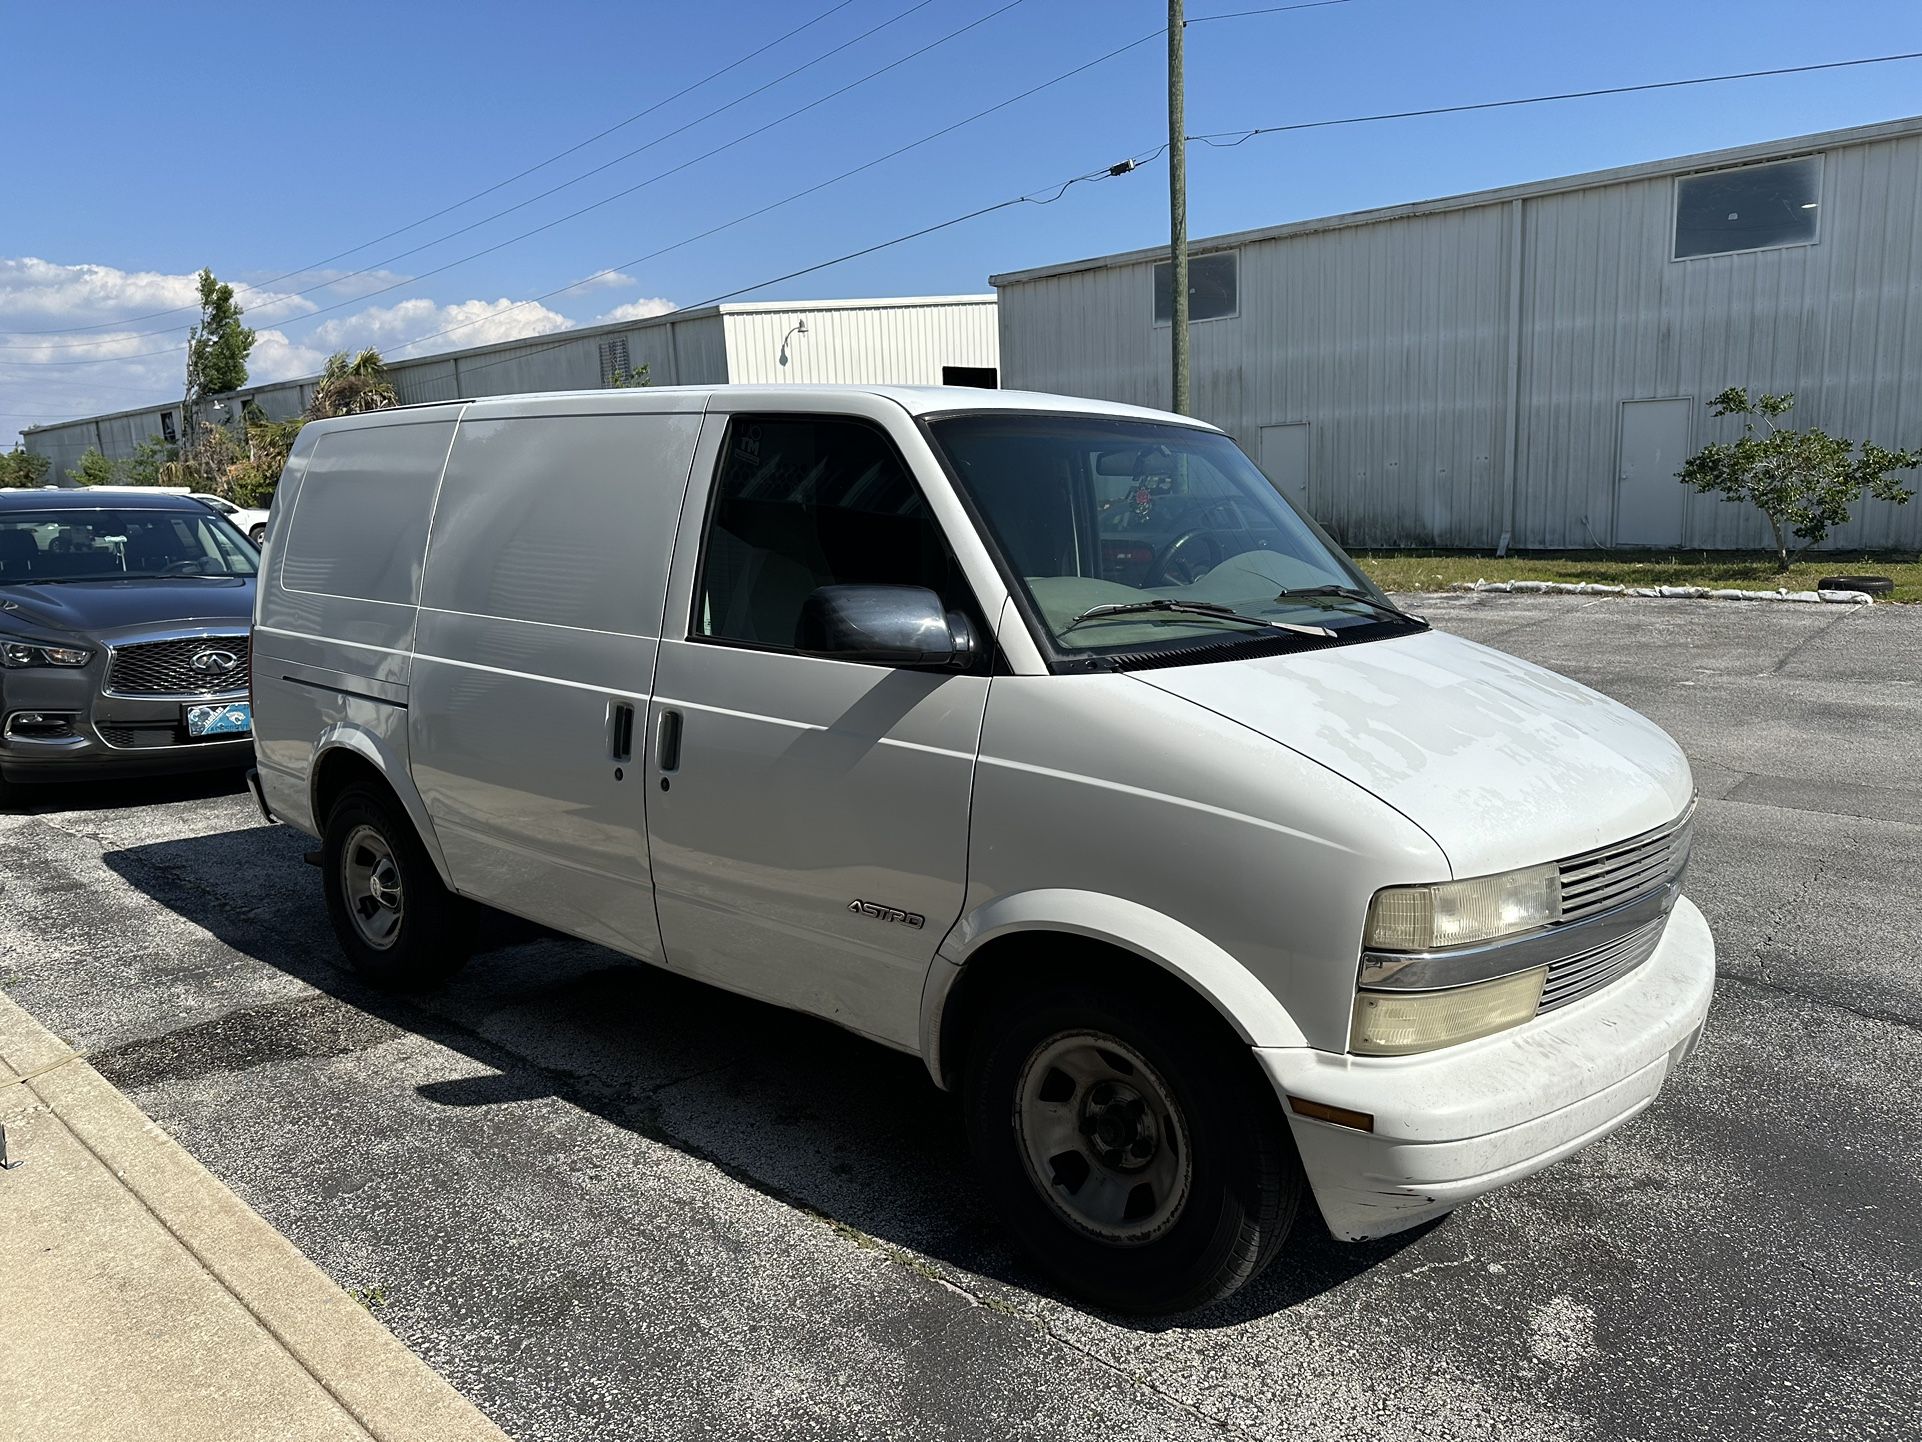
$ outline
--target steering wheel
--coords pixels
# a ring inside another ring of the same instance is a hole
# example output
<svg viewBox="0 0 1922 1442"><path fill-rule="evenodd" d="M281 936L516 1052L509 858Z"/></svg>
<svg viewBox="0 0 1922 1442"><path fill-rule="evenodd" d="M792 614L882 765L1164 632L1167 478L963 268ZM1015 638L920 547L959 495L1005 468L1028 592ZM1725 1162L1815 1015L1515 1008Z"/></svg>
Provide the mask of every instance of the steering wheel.
<svg viewBox="0 0 1922 1442"><path fill-rule="evenodd" d="M1196 526L1183 531L1169 543L1151 565L1143 585L1189 585L1223 560L1222 545L1209 527ZM1204 562L1199 559L1204 547L1207 558Z"/></svg>
<svg viewBox="0 0 1922 1442"><path fill-rule="evenodd" d="M202 574L202 562L198 560L188 559L174 562L166 566L161 574L170 576L181 575Z"/></svg>

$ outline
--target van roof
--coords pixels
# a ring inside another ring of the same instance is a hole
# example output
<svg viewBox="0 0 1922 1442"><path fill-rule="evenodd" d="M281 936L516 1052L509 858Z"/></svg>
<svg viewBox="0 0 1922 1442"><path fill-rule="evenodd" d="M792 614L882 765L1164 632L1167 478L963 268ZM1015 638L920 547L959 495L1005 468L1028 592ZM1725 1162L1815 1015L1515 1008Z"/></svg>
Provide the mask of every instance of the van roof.
<svg viewBox="0 0 1922 1442"><path fill-rule="evenodd" d="M654 397L682 395L700 398L703 409L711 401L764 396L796 405L855 394L890 399L914 416L959 411L1016 411L1121 417L1150 420L1213 429L1208 423L1164 411L1089 398L1025 391L938 386L765 384L761 385L657 386L627 390L613 388L519 393L455 399L400 408L404 410L589 398L611 403L621 396ZM395 413L391 409L313 423L330 429L357 421L373 421Z"/></svg>

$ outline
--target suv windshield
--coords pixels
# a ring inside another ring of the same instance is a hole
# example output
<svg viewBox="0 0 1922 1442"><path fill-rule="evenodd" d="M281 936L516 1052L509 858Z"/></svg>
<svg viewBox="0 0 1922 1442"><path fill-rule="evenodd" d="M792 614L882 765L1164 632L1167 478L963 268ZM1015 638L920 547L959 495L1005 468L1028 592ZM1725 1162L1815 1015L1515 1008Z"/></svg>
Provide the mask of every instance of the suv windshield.
<svg viewBox="0 0 1922 1442"><path fill-rule="evenodd" d="M1295 509L1227 436L1185 426L1099 417L988 412L931 421L930 430L1059 654L1080 655L1260 639L1303 642L1303 627L1337 633L1360 627L1382 636L1422 624L1399 613L1321 529Z"/></svg>
<svg viewBox="0 0 1922 1442"><path fill-rule="evenodd" d="M190 509L120 509L80 508L0 512L0 585L177 577L254 576L257 568L256 553L240 534L222 518L196 505Z"/></svg>

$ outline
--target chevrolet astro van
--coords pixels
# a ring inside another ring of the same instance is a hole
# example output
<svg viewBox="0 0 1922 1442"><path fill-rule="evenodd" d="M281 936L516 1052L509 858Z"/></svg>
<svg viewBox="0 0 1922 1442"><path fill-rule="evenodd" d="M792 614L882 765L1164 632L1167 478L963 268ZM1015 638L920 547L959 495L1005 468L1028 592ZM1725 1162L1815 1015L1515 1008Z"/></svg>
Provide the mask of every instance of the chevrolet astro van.
<svg viewBox="0 0 1922 1442"><path fill-rule="evenodd" d="M1412 1226L1583 1148L1641 1112L1696 1044L1711 997L1714 944L1682 887L1694 798L1689 765L1664 732L1618 703L1539 667L1435 630L1391 601L1217 429L1175 415L1063 397L977 390L789 387L648 389L509 396L310 423L287 464L270 524L252 637L258 797L268 814L320 839L325 902L351 964L384 984L425 985L457 968L475 915L494 907L726 989L817 1015L923 1059L936 1086L958 1088L981 1182L1036 1261L1073 1292L1115 1309L1170 1313L1226 1296L1277 1254L1308 1194L1338 1239L1372 1238Z"/></svg>

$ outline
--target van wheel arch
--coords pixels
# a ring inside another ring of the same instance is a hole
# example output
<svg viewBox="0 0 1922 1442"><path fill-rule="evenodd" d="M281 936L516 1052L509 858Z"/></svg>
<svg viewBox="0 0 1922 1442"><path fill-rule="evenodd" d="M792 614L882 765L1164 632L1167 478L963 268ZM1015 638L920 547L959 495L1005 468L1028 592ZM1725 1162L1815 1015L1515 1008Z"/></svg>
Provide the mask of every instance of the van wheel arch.
<svg viewBox="0 0 1922 1442"><path fill-rule="evenodd" d="M375 786L399 803L400 798L379 767L351 747L335 745L325 750L316 758L313 768L311 786L312 815L317 829L324 829L328 817L342 794L355 783Z"/></svg>
<svg viewBox="0 0 1922 1442"><path fill-rule="evenodd" d="M1064 981L1082 981L1136 987L1157 994L1170 1008L1185 1011L1196 1024L1216 1031L1222 1045L1248 1051L1250 1044L1217 1004L1176 972L1141 954L1112 943L1067 932L1026 930L989 941L970 955L953 982L942 1009L938 1034L938 1081L944 1088L955 1089L966 1072L968 1052L978 1039L981 1023L1014 994ZM1260 1082L1263 1077L1251 1054L1248 1060L1249 1076ZM1258 1093L1271 1094L1273 1089L1263 1082Z"/></svg>

